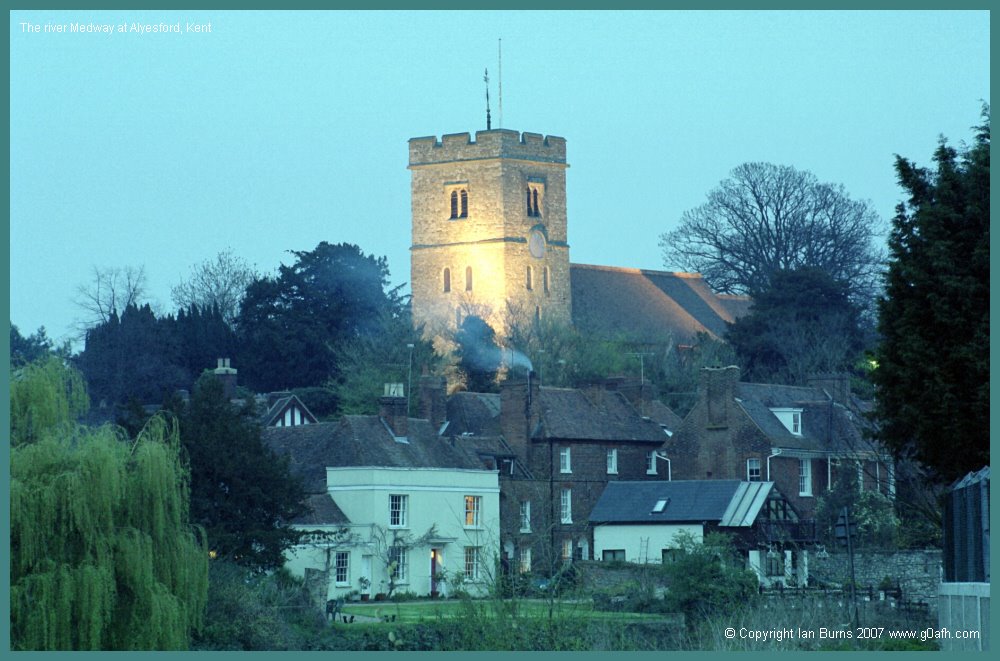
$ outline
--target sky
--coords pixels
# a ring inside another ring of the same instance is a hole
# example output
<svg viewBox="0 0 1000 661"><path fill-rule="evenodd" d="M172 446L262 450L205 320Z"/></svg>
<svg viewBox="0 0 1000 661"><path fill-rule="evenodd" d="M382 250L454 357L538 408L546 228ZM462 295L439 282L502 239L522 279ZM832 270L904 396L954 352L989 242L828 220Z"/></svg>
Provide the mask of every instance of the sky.
<svg viewBox="0 0 1000 661"><path fill-rule="evenodd" d="M52 339L71 338L84 312L73 302L96 268L143 266L154 310L173 313L170 292L196 265L230 249L266 274L295 261L288 251L312 250L320 241L353 243L388 260L392 284L409 282L410 210L408 138L485 130L484 68L489 68L493 126L559 136L567 139L567 205L571 262L664 270L659 239L739 164L759 160L810 171L824 182L843 184L851 198L869 200L887 225L903 196L892 169L896 153L927 166L941 135L955 145L970 141L984 101L990 101L989 16L987 11L773 12L528 12L265 12L261 11L10 11L10 319L26 335L44 325ZM46 25L180 23L182 34L46 32ZM188 23L212 26L210 32L185 32Z"/></svg>

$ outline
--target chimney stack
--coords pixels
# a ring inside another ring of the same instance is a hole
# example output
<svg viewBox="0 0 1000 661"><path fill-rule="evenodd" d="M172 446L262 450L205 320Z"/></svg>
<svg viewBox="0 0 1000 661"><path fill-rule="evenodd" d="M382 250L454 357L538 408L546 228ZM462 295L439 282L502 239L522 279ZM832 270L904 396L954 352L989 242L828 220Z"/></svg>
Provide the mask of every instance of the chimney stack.
<svg viewBox="0 0 1000 661"><path fill-rule="evenodd" d="M396 437L406 437L408 433L408 419L407 404L403 384L396 384L386 383L384 387L384 395L379 400L379 415L387 424Z"/></svg>
<svg viewBox="0 0 1000 661"><path fill-rule="evenodd" d="M507 379L501 386L501 408L500 417L501 429L506 441L524 463L530 467L530 434L539 421L539 380L535 371L529 371L524 380Z"/></svg>
<svg viewBox="0 0 1000 661"><path fill-rule="evenodd" d="M429 420L435 430L439 429L446 419L447 393L447 384L444 376L433 376L424 374L419 378L419 417Z"/></svg>
<svg viewBox="0 0 1000 661"><path fill-rule="evenodd" d="M213 372L223 385L223 394L226 399L232 399L236 397L237 377L237 369L230 367L230 358L217 358L217 367Z"/></svg>
<svg viewBox="0 0 1000 661"><path fill-rule="evenodd" d="M735 396L735 386L739 379L740 372L738 366L729 366L720 368L703 368L700 375L698 391L699 400L706 402L707 423L709 427L724 428L728 426L729 418L729 411L733 404Z"/></svg>

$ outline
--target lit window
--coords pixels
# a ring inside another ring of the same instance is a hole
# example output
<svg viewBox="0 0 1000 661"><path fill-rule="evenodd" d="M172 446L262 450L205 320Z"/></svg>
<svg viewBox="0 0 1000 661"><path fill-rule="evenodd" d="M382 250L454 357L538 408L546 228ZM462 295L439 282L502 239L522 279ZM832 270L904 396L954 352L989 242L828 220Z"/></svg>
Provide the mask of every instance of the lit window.
<svg viewBox="0 0 1000 661"><path fill-rule="evenodd" d="M520 504L520 532L531 532L531 505L530 501L522 501Z"/></svg>
<svg viewBox="0 0 1000 661"><path fill-rule="evenodd" d="M573 548L572 539L563 540L561 554L561 558L564 562L569 562L572 558Z"/></svg>
<svg viewBox="0 0 1000 661"><path fill-rule="evenodd" d="M445 268L443 272L443 292L447 293L451 291L451 274L449 268Z"/></svg>
<svg viewBox="0 0 1000 661"><path fill-rule="evenodd" d="M465 577L470 580L478 580L480 571L479 550L477 547L465 547L464 552L464 568Z"/></svg>
<svg viewBox="0 0 1000 661"><path fill-rule="evenodd" d="M472 270L471 266L466 268L466 288L465 286L466 291L473 291L473 281Z"/></svg>
<svg viewBox="0 0 1000 661"><path fill-rule="evenodd" d="M389 495L389 523L390 527L406 527L407 523L407 495Z"/></svg>
<svg viewBox="0 0 1000 661"><path fill-rule="evenodd" d="M560 449L560 473L571 473L571 449L568 447L564 447Z"/></svg>
<svg viewBox="0 0 1000 661"><path fill-rule="evenodd" d="M338 585L345 585L349 583L349 552L336 552L335 559L335 580Z"/></svg>
<svg viewBox="0 0 1000 661"><path fill-rule="evenodd" d="M519 555L519 569L521 573L527 573L531 571L531 549L530 548L521 548Z"/></svg>
<svg viewBox="0 0 1000 661"><path fill-rule="evenodd" d="M799 496L812 496L811 459L801 459L799 462Z"/></svg>
<svg viewBox="0 0 1000 661"><path fill-rule="evenodd" d="M657 473L656 460L655 452L651 451L646 453L647 468L646 471L647 474L654 475Z"/></svg>
<svg viewBox="0 0 1000 661"><path fill-rule="evenodd" d="M465 527L478 527L480 523L481 497L477 496L465 496Z"/></svg>
<svg viewBox="0 0 1000 661"><path fill-rule="evenodd" d="M570 489L563 489L561 493L561 523L566 524L572 524L572 498Z"/></svg>
<svg viewBox="0 0 1000 661"><path fill-rule="evenodd" d="M393 546L388 549L389 568L392 580L399 582L405 581L407 577L407 557L406 548L399 546Z"/></svg>
<svg viewBox="0 0 1000 661"><path fill-rule="evenodd" d="M608 449L607 452L607 474L617 474L617 449Z"/></svg>
<svg viewBox="0 0 1000 661"><path fill-rule="evenodd" d="M747 461L747 481L761 481L761 463L759 458L749 458Z"/></svg>

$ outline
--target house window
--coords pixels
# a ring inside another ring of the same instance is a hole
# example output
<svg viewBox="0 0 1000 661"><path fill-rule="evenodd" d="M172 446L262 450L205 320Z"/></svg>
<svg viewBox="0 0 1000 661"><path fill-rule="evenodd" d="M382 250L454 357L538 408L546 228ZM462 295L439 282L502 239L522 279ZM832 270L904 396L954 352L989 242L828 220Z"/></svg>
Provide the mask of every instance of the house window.
<svg viewBox="0 0 1000 661"><path fill-rule="evenodd" d="M580 539L577 544L576 548L574 550L574 558L578 560L589 560L589 542L585 539Z"/></svg>
<svg viewBox="0 0 1000 661"><path fill-rule="evenodd" d="M337 585L347 585L349 582L349 552L337 551L335 557L335 581Z"/></svg>
<svg viewBox="0 0 1000 661"><path fill-rule="evenodd" d="M607 474L617 474L617 449L608 449L607 452Z"/></svg>
<svg viewBox="0 0 1000 661"><path fill-rule="evenodd" d="M471 266L467 267L465 272L466 282L465 290L471 292L473 289L473 279L472 270Z"/></svg>
<svg viewBox="0 0 1000 661"><path fill-rule="evenodd" d="M522 501L520 504L520 531L526 533L531 531L531 505L530 501Z"/></svg>
<svg viewBox="0 0 1000 661"><path fill-rule="evenodd" d="M765 568L765 575L771 577L779 577L784 576L784 554L777 551L770 551L766 553Z"/></svg>
<svg viewBox="0 0 1000 661"><path fill-rule="evenodd" d="M791 415L791 433L795 435L801 435L801 412L793 411Z"/></svg>
<svg viewBox="0 0 1000 661"><path fill-rule="evenodd" d="M480 526L481 497L477 496L465 496L465 527L476 527Z"/></svg>
<svg viewBox="0 0 1000 661"><path fill-rule="evenodd" d="M811 459L800 459L799 464L799 496L812 496Z"/></svg>
<svg viewBox="0 0 1000 661"><path fill-rule="evenodd" d="M568 447L560 448L560 473L571 473L571 449Z"/></svg>
<svg viewBox="0 0 1000 661"><path fill-rule="evenodd" d="M407 578L407 556L406 549L401 546L393 546L388 549L389 566L391 570L391 578L397 582L404 582Z"/></svg>
<svg viewBox="0 0 1000 661"><path fill-rule="evenodd" d="M657 500L652 511L654 513L662 513L668 503L668 498L663 498L658 500Z"/></svg>
<svg viewBox="0 0 1000 661"><path fill-rule="evenodd" d="M656 460L655 451L650 451L646 453L646 461L647 465L646 470L646 474L653 475L657 474Z"/></svg>
<svg viewBox="0 0 1000 661"><path fill-rule="evenodd" d="M443 292L447 293L451 291L451 274L449 268L445 268L443 272Z"/></svg>
<svg viewBox="0 0 1000 661"><path fill-rule="evenodd" d="M390 527L402 528L407 526L407 495L389 495L389 523Z"/></svg>
<svg viewBox="0 0 1000 661"><path fill-rule="evenodd" d="M470 580L478 580L480 571L479 552L479 547L465 547L464 552L464 567L465 577Z"/></svg>
<svg viewBox="0 0 1000 661"><path fill-rule="evenodd" d="M562 541L561 558L563 562L568 562L572 559L573 549L573 544L571 539L567 539Z"/></svg>
<svg viewBox="0 0 1000 661"><path fill-rule="evenodd" d="M606 549L602 551L602 561L616 561L625 562L625 549Z"/></svg>
<svg viewBox="0 0 1000 661"><path fill-rule="evenodd" d="M680 549L661 549L661 563L666 564L676 562L680 554Z"/></svg>
<svg viewBox="0 0 1000 661"><path fill-rule="evenodd" d="M747 465L747 481L761 481L761 462L759 458L749 458L746 463Z"/></svg>
<svg viewBox="0 0 1000 661"><path fill-rule="evenodd" d="M570 489L562 489L561 496L560 508L561 518L561 523L566 524L572 524L572 497Z"/></svg>
<svg viewBox="0 0 1000 661"><path fill-rule="evenodd" d="M527 573L531 571L531 550L529 546L528 548L521 548L519 555L519 569L521 573Z"/></svg>
<svg viewBox="0 0 1000 661"><path fill-rule="evenodd" d="M533 289L533 277L532 268L529 264L526 269L526 289L530 291Z"/></svg>

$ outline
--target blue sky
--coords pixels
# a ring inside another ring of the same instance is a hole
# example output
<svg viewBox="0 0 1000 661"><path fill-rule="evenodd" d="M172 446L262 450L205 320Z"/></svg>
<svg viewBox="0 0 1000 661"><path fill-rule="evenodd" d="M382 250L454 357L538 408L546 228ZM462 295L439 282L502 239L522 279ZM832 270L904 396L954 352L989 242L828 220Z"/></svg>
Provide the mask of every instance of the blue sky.
<svg viewBox="0 0 1000 661"><path fill-rule="evenodd" d="M954 144L969 140L989 91L989 12L263 12L123 11L10 12L10 134L10 317L25 334L44 324L53 338L68 336L81 312L71 301L94 267L145 265L153 307L172 312L169 291L194 265L229 247L265 272L292 260L287 250L311 250L321 241L358 243L366 252L387 256L394 284L409 281L410 207L406 141L411 137L485 129L483 68L490 67L494 128L498 124L497 38L503 38L503 127L567 138L569 238L572 262L663 269L657 238L741 162L766 161L812 171L822 181L842 183L853 198L870 199L887 224L901 195L892 166L897 153L926 165L941 134ZM23 32L21 21L45 26L74 23L211 23L211 34L103 34Z"/></svg>

